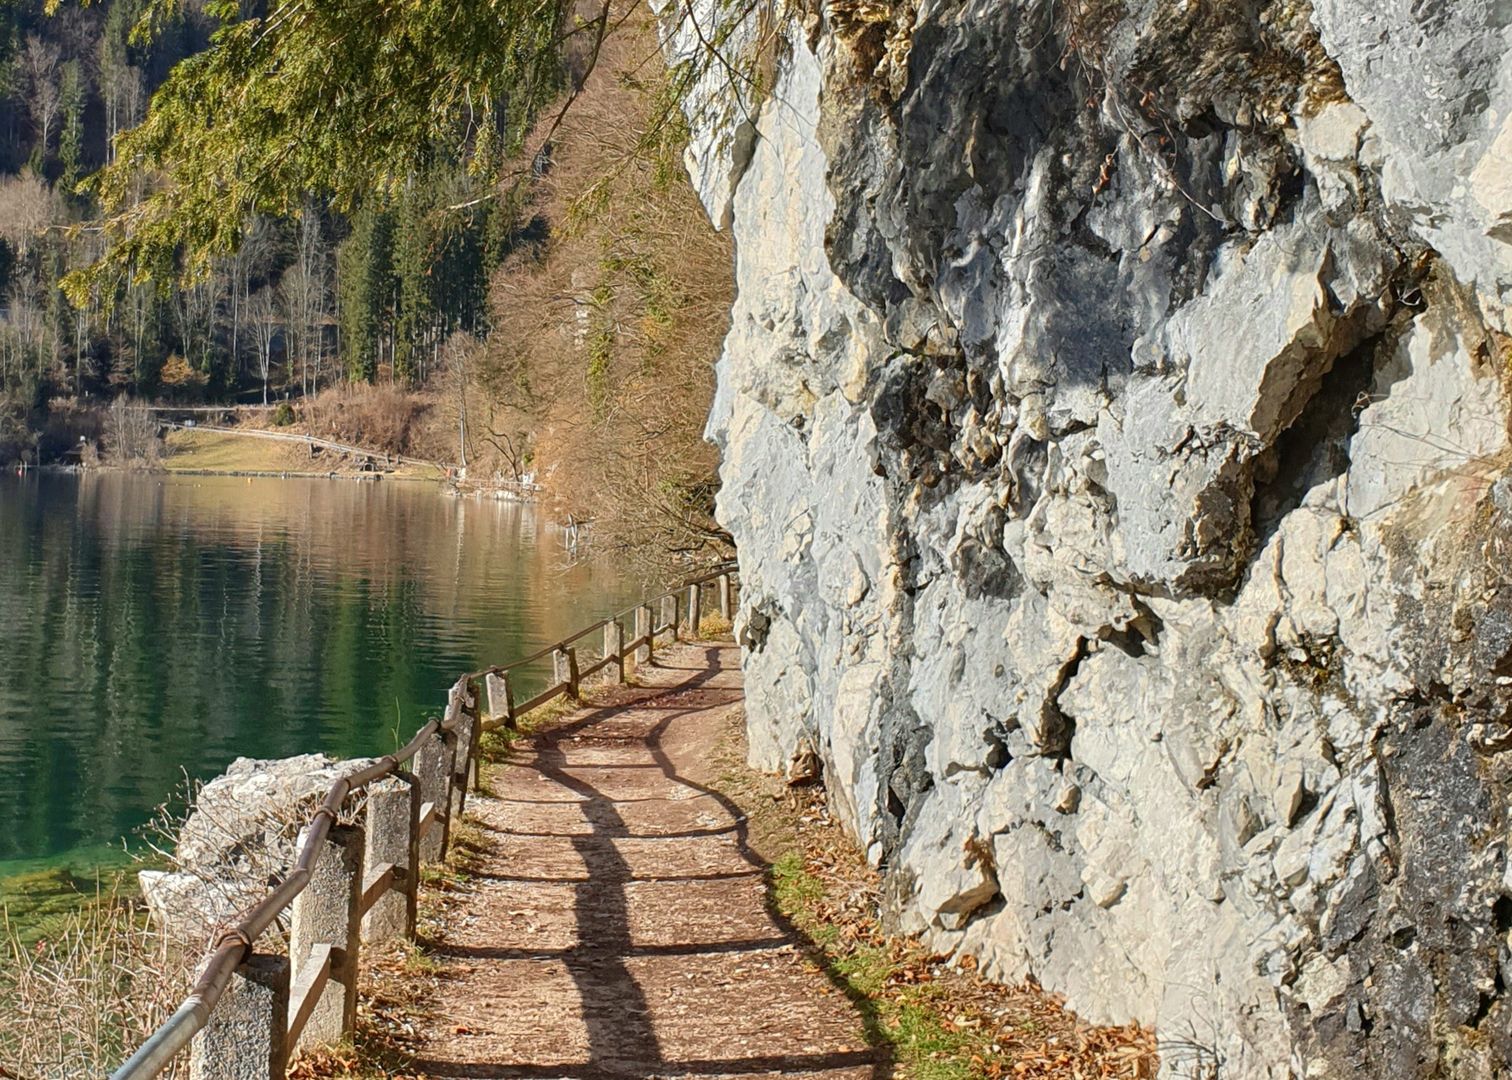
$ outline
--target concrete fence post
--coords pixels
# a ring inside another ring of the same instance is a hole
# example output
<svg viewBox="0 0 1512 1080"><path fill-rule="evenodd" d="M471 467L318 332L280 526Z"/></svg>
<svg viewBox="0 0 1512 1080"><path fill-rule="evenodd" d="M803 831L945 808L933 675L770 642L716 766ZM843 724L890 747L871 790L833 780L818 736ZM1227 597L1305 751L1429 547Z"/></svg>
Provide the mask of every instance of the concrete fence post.
<svg viewBox="0 0 1512 1080"><path fill-rule="evenodd" d="M733 602L732 578L730 574L721 574L717 580L717 589L720 614L727 621L732 618Z"/></svg>
<svg viewBox="0 0 1512 1080"><path fill-rule="evenodd" d="M475 706L470 692L464 691L457 715L457 723L452 733L455 747L452 776L450 812L454 820L460 820L464 810L472 763L475 755L478 726Z"/></svg>
<svg viewBox="0 0 1512 1080"><path fill-rule="evenodd" d="M661 623L669 627L673 641L677 641L678 633L677 628L679 616L679 596L674 593L661 598Z"/></svg>
<svg viewBox="0 0 1512 1080"><path fill-rule="evenodd" d="M440 805L440 833L441 837L439 861L444 861L449 851L451 828L454 820L453 807L455 803L455 791L459 756L465 754L467 748L459 744L457 732L453 730L442 734L443 744L442 761L444 769L442 782L443 796Z"/></svg>
<svg viewBox="0 0 1512 1080"><path fill-rule="evenodd" d="M402 871L405 876L375 902L362 919L361 938L367 944L387 941L401 936L414 937L419 870L419 845L418 830L421 801L419 783L411 776L401 773L374 781L367 786L364 865L369 876L379 867L390 864Z"/></svg>
<svg viewBox="0 0 1512 1080"><path fill-rule="evenodd" d="M491 721L503 721L506 726L513 728L515 724L513 695L506 673L490 672L485 677L485 687L488 699L488 714Z"/></svg>
<svg viewBox="0 0 1512 1080"><path fill-rule="evenodd" d="M288 1055L287 1032L289 1009L290 968L288 957L254 953L235 973L204 1028L195 1036L190 1049L189 1080L284 1080Z"/></svg>
<svg viewBox="0 0 1512 1080"><path fill-rule="evenodd" d="M578 668L575 649L571 648L558 648L553 655L555 682L559 684L566 683L569 696L575 699L579 696L579 683Z"/></svg>
<svg viewBox="0 0 1512 1080"><path fill-rule="evenodd" d="M635 610L635 639L645 638L645 644L638 646L634 653L634 662L636 666L649 662L652 655L652 632L655 624L654 619L654 612L650 605L640 605Z"/></svg>
<svg viewBox="0 0 1512 1080"><path fill-rule="evenodd" d="M687 621L688 637L693 640L698 640L701 636L700 628L702 609L702 586L698 584L693 584L688 587L687 604Z"/></svg>
<svg viewBox="0 0 1512 1080"><path fill-rule="evenodd" d="M290 939L292 1007L299 1008L300 988L317 974L310 970L323 945L330 948L330 975L308 1012L308 1019L291 1049L295 1051L338 1043L351 1034L355 1026L360 935L359 914L363 865L363 830L353 826L333 826L313 867L309 882L292 904Z"/></svg>
<svg viewBox="0 0 1512 1080"><path fill-rule="evenodd" d="M447 739L441 733L435 733L423 743L415 758L414 775L419 784L422 809L421 835L419 842L419 857L423 863L432 863L444 858L446 821L449 809L448 779L451 774L451 748ZM426 827L426 817L433 817L434 823Z"/></svg>
<svg viewBox="0 0 1512 1080"><path fill-rule="evenodd" d="M483 718L483 705L480 688L469 681L468 688L469 695L467 707L472 721L470 745L468 750L467 767L464 783L471 790L478 791L481 785L481 739L484 733Z"/></svg>
<svg viewBox="0 0 1512 1080"><path fill-rule="evenodd" d="M625 637L623 624L616 618L607 623L604 628L604 654L607 658L611 656L616 658L612 670L616 672L618 682L624 683L626 674L624 649Z"/></svg>

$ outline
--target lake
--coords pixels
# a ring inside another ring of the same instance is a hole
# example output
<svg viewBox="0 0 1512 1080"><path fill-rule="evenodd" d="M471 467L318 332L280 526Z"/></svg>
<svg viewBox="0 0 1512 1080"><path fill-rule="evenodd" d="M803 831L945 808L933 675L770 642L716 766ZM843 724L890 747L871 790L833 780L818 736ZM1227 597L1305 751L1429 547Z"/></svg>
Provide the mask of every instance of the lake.
<svg viewBox="0 0 1512 1080"><path fill-rule="evenodd" d="M450 498L428 483L109 474L0 476L0 878L44 867L99 867L188 779L212 778L237 756L276 757L321 750L341 757L393 750L444 705L445 691L459 673L531 653L635 599L628 584L606 567L567 560L560 532L529 505Z"/></svg>

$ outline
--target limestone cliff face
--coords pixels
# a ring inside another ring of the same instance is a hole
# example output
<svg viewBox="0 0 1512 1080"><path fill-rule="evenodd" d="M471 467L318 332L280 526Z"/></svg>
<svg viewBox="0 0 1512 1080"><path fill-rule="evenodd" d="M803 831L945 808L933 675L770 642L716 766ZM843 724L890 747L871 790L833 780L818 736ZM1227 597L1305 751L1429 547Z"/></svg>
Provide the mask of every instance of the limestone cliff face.
<svg viewBox="0 0 1512 1080"><path fill-rule="evenodd" d="M1512 505L1507 390L1512 292L1512 6L1501 0L1043 0L877 5L829 0L766 31L753 15L724 40L770 61L771 83L703 82L688 103L695 136L689 164L713 218L735 232L739 291L709 431L724 451L721 517L740 545L752 756L770 770L811 745L837 807L890 882L896 917L944 949L973 953L1004 980L1033 975L1089 1017L1155 1023L1171 1076L1502 1076L1512 1069L1512 867L1507 854L1512 728ZM692 51L688 27L668 31L672 50Z"/></svg>

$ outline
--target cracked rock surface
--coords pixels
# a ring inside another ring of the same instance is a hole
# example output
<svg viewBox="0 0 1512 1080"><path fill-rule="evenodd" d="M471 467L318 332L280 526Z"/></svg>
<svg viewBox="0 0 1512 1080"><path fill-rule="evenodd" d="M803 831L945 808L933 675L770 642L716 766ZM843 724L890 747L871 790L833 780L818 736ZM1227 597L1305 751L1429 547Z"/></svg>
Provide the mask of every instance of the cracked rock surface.
<svg viewBox="0 0 1512 1080"><path fill-rule="evenodd" d="M773 771L816 751L838 812L888 877L893 917L942 949L973 953L1000 979L1035 977L1091 1019L1156 1024L1170 1076L1493 1077L1512 1072L1512 866L1507 856L1512 727L1512 496L1506 381L1512 350L1512 9L1498 0L1267 0L1219 5L1183 0L920 0L887 8L828 0L767 27L727 25L728 39L772 56L770 91L702 79L690 98L691 169L715 221L734 230L739 289L708 432L724 451L719 516L738 540L744 589L739 616L754 763ZM693 5L708 27L733 17L723 5ZM686 30L668 24L669 48L690 56Z"/></svg>

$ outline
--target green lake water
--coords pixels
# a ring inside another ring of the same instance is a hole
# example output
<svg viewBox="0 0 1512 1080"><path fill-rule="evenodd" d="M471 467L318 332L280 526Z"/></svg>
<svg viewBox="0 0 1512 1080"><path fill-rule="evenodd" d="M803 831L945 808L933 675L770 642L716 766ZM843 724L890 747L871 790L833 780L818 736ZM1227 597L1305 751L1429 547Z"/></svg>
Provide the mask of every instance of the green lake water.
<svg viewBox="0 0 1512 1080"><path fill-rule="evenodd" d="M391 750L444 705L445 691L459 673L533 652L632 600L630 587L605 567L566 559L560 533L529 505L450 498L421 483L150 476L9 474L0 478L0 901L19 875L85 875L122 859L121 847L186 780L212 778L237 756L276 757L315 751L353 757Z"/></svg>

